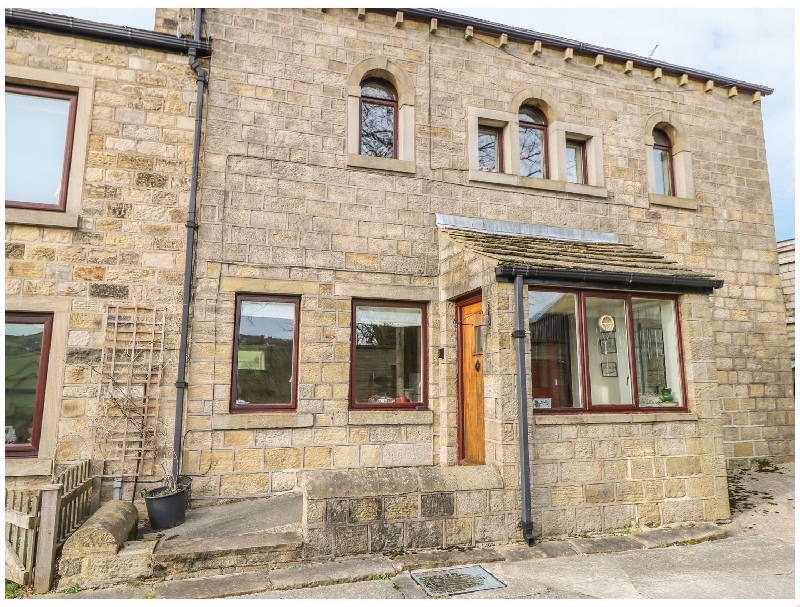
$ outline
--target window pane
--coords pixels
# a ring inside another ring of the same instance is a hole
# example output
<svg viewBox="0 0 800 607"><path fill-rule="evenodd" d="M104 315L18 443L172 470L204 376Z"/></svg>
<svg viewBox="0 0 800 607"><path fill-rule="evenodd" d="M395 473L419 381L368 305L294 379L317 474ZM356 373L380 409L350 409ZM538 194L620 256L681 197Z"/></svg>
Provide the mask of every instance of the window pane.
<svg viewBox="0 0 800 607"><path fill-rule="evenodd" d="M479 130L478 137L479 156L478 157L480 170L494 172L498 172L499 168L499 141L498 132L493 130Z"/></svg>
<svg viewBox="0 0 800 607"><path fill-rule="evenodd" d="M670 155L667 150L653 149L654 166L656 183L656 193L661 195L672 196L672 192L670 170Z"/></svg>
<svg viewBox="0 0 800 607"><path fill-rule="evenodd" d="M669 139L664 132L658 129L653 130L654 144L662 146L667 146L667 147L671 145Z"/></svg>
<svg viewBox="0 0 800 607"><path fill-rule="evenodd" d="M583 158L584 148L583 143L567 141L566 146L566 154L567 182L585 184L584 175L584 165Z"/></svg>
<svg viewBox="0 0 800 607"><path fill-rule="evenodd" d="M673 300L660 300L632 298L634 330L636 349L636 366L639 403L640 407L681 406L682 389L677 348L677 331L674 304Z"/></svg>
<svg viewBox="0 0 800 607"><path fill-rule="evenodd" d="M392 89L386 85L376 81L372 81L362 85L361 92L361 96L391 100L397 99Z"/></svg>
<svg viewBox="0 0 800 607"><path fill-rule="evenodd" d="M292 380L294 357L295 303L268 301L253 301L243 300L241 304L241 308L238 331L236 405L292 405Z"/></svg>
<svg viewBox="0 0 800 607"><path fill-rule="evenodd" d="M520 127L519 139L520 141L520 168L522 176L540 178L544 178L544 132L540 129Z"/></svg>
<svg viewBox="0 0 800 607"><path fill-rule="evenodd" d="M418 308L371 306L356 306L355 332L355 400L359 403L422 403L422 310Z"/></svg>
<svg viewBox="0 0 800 607"><path fill-rule="evenodd" d="M395 110L394 106L368 102L362 99L361 104L361 155L389 158L394 158L394 132Z"/></svg>
<svg viewBox="0 0 800 607"><path fill-rule="evenodd" d="M588 362L591 387L591 405L632 405L632 379L630 371L630 350L628 340L627 318L624 300L598 297L586 297L587 338Z"/></svg>
<svg viewBox="0 0 800 607"><path fill-rule="evenodd" d="M59 204L70 104L69 100L48 98L14 93L6 91L6 124L5 201L51 204L55 206Z"/></svg>
<svg viewBox="0 0 800 607"><path fill-rule="evenodd" d="M580 407L579 364L576 315L576 296L572 294L529 291L529 326L531 337L531 356L532 396L535 408L540 409Z"/></svg>
<svg viewBox="0 0 800 607"><path fill-rule="evenodd" d="M524 122L528 122L543 125L547 124L540 111L538 109L527 107L520 109L518 117L519 121Z"/></svg>
<svg viewBox="0 0 800 607"><path fill-rule="evenodd" d="M41 323L20 324L6 322L5 333L6 344L5 375L5 444L30 444L32 439L45 324Z"/></svg>

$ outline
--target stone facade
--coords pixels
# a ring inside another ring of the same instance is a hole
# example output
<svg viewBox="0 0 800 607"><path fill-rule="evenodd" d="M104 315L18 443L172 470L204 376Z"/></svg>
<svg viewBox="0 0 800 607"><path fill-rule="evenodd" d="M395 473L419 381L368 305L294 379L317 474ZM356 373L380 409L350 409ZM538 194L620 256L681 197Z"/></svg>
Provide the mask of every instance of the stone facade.
<svg viewBox="0 0 800 607"><path fill-rule="evenodd" d="M183 286L183 269L194 128L195 78L185 55L22 29L6 28L6 80L80 91L66 214L6 209L6 311L53 312L54 320L39 458L6 459L6 487L20 484L41 485L56 467L94 456L92 419L97 416L99 375L107 304L155 306L166 312L165 357L159 399L162 420L171 429L175 413L174 398Z"/></svg>
<svg viewBox="0 0 800 607"><path fill-rule="evenodd" d="M493 261L457 245L437 229L436 213L618 234L622 243L658 253L685 268L726 281L712 296L680 296L689 412L538 416L529 410L534 531L538 537L588 533L728 517L726 466L748 465L756 458L790 459L794 455L792 378L758 95L651 69L512 40L501 46L498 37L385 12L357 9L206 9L201 31L212 40L199 203L182 472L193 476L193 500L204 501L304 490L306 541L319 546L317 556L384 550L382 531L395 524L394 545L412 547L506 541L518 537L519 469L513 286L496 280ZM7 297L40 289L67 289L72 355L61 400L60 461L87 451L66 437L86 426L96 389L91 366L102 338L103 287L116 299L164 303L173 328L179 320L182 257L195 84L183 57L125 49L123 66L116 47L11 29L7 63L50 63L62 70L89 73L95 80L94 109L80 229L7 226L9 247ZM428 411L350 410L352 299L424 302L427 306ZM300 296L297 411L231 413L231 386L236 294ZM474 170L472 147L479 122L513 120L522 101L538 99L550 113L553 159L563 158L564 132L585 138L589 156L587 185L567 184L558 164L546 181ZM476 486L458 466L457 354L454 300L479 288L490 323L486 338L484 398L487 473ZM398 160L354 155L360 77L374 72L392 80L399 92ZM651 194L652 127L663 122L676 130L677 197ZM165 33L192 32L193 10L158 9L155 28ZM366 468L391 480L360 493L353 488ZM408 468L438 471L429 484L400 483ZM342 480L336 495L311 491L326 476ZM411 508L404 516L388 517L394 499ZM44 246L54 249L50 262L31 259ZM163 413L174 411L171 389L164 391ZM174 363L178 332L172 331L169 354ZM163 385L172 385L174 365L168 365ZM46 281L49 265L64 275ZM85 266L96 268L97 280L86 278Z"/></svg>
<svg viewBox="0 0 800 607"><path fill-rule="evenodd" d="M794 333L795 315L795 256L794 239L783 240L778 242L778 259L786 309L786 319L789 339L792 347L792 356L794 356L795 337Z"/></svg>

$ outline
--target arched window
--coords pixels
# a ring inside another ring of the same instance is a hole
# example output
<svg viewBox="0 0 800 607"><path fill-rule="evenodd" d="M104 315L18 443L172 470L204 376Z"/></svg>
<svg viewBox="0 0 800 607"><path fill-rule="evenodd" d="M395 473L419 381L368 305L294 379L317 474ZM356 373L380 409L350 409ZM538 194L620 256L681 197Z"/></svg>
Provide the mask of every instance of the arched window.
<svg viewBox="0 0 800 607"><path fill-rule="evenodd" d="M548 179L547 140L547 121L543 114L537 109L526 105L519 110L519 138L520 160L520 174L525 177L530 177L544 179Z"/></svg>
<svg viewBox="0 0 800 607"><path fill-rule="evenodd" d="M361 83L360 112L360 139L359 150L361 155L385 158L397 158L397 124L398 96L393 86L384 80L374 79L368 79Z"/></svg>
<svg viewBox="0 0 800 607"><path fill-rule="evenodd" d="M653 136L654 141L653 150L653 156L655 180L655 193L664 196L675 196L674 177L674 173L672 165L672 157L673 153L671 141L665 132L659 129L653 129Z"/></svg>

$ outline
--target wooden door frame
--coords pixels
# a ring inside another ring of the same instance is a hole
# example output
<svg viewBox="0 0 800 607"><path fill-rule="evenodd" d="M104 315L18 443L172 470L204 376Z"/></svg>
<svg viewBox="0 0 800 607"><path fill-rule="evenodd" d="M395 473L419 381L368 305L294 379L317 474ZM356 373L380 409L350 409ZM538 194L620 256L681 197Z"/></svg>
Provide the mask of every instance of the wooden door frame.
<svg viewBox="0 0 800 607"><path fill-rule="evenodd" d="M457 462L459 465L463 462L464 456L464 441L463 430L464 422L463 418L464 414L462 386L463 381L462 372L462 346L461 311L463 307L482 301L482 288L479 289L463 296L455 302L456 351L457 366L456 385L457 427Z"/></svg>

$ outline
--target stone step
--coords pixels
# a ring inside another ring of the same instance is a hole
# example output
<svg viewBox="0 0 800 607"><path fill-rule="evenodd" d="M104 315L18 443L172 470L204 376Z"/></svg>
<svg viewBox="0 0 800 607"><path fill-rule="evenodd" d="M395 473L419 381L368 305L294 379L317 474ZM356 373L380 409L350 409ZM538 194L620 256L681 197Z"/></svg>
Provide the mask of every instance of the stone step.
<svg viewBox="0 0 800 607"><path fill-rule="evenodd" d="M172 580L272 569L294 563L302 559L302 535L297 532L279 532L264 531L217 538L179 539L161 541L153 556L153 578Z"/></svg>

